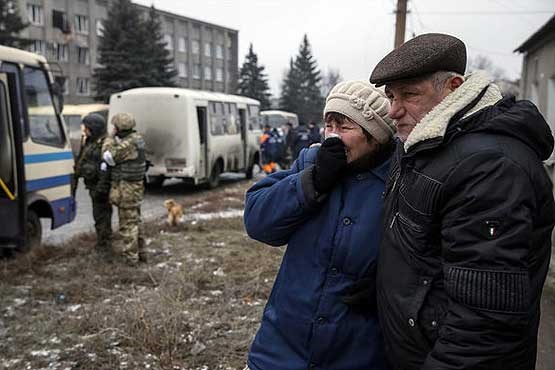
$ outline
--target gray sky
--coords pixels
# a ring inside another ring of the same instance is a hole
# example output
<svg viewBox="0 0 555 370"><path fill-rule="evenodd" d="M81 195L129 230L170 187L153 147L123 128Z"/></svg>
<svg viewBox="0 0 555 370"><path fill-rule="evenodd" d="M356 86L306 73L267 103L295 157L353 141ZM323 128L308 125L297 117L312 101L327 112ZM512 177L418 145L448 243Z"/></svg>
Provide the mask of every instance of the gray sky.
<svg viewBox="0 0 555 370"><path fill-rule="evenodd" d="M396 0L351 0L347 1L331 0L212 0L195 1L175 0L132 0L138 4L153 5L159 9L239 30L239 63L242 64L251 41L259 58L259 62L265 65L273 95L279 94L282 77L288 67L290 58L296 55L303 35L307 34L320 69L324 72L330 68L339 69L344 79L367 79L376 63L393 48ZM491 59L496 66L504 69L508 77L514 79L520 76L522 56L512 52L555 13L555 0L409 0L409 11L406 38L411 38L413 33L441 32L451 34L460 38L466 43L469 56L484 55ZM550 11L551 13L529 13L534 11Z"/></svg>

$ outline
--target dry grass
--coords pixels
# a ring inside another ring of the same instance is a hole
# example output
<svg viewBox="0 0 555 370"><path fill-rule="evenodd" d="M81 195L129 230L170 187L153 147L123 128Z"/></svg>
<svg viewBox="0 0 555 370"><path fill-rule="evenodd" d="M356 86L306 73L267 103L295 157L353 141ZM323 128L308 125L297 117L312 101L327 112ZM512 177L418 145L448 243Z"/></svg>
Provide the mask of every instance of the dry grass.
<svg viewBox="0 0 555 370"><path fill-rule="evenodd" d="M62 369L66 368L93 369L243 369L248 346L258 326L262 308L267 297L282 255L281 250L264 246L249 239L244 233L241 218L190 223L172 228L158 222L145 225L145 234L148 244L149 263L134 269L118 261L108 263L97 255L92 248L95 239L90 235L82 235L59 247L45 246L27 255L1 262L0 289L3 298L0 304L0 369Z"/></svg>

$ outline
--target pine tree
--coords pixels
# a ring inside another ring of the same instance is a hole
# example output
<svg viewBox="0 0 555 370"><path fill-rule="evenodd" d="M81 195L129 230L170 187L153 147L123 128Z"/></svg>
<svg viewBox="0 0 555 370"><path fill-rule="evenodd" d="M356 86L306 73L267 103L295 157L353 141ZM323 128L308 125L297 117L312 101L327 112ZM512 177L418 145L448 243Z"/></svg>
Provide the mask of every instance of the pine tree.
<svg viewBox="0 0 555 370"><path fill-rule="evenodd" d="M264 110L270 108L270 99L271 95L269 91L269 87L267 77L264 71L265 67L262 65L258 65L258 57L255 52L254 54L252 42L249 47L249 51L245 58L245 61L242 66L240 72L238 88L238 93L240 94L260 101L260 109Z"/></svg>
<svg viewBox="0 0 555 370"><path fill-rule="evenodd" d="M104 23L104 32L99 45L99 67L95 69L93 77L95 82L97 100L108 101L111 94L124 90L137 87L160 86L173 86L172 78L177 74L173 68L173 63L163 42L158 19L152 16L156 10L151 9L148 17L144 21L138 8L133 5L130 0L115 0L110 8L108 17Z"/></svg>
<svg viewBox="0 0 555 370"><path fill-rule="evenodd" d="M174 79L178 74L174 67L173 59L170 53L167 49L163 38L161 22L154 6L151 6L144 28L146 41L145 46L142 50L144 51L143 60L147 63L146 70L150 71L149 77L148 86L175 86Z"/></svg>
<svg viewBox="0 0 555 370"><path fill-rule="evenodd" d="M0 45L23 48L30 44L31 40L23 39L18 36L21 31L25 29L28 25L19 15L18 2L11 0L0 0Z"/></svg>
<svg viewBox="0 0 555 370"><path fill-rule="evenodd" d="M294 63L290 61L290 68L283 83L280 104L283 109L297 113L299 117L300 122L307 123L311 121L317 122L321 120L324 103L320 88L321 75L317 67L317 63L312 54L311 47L306 33L299 48L299 53L295 59Z"/></svg>

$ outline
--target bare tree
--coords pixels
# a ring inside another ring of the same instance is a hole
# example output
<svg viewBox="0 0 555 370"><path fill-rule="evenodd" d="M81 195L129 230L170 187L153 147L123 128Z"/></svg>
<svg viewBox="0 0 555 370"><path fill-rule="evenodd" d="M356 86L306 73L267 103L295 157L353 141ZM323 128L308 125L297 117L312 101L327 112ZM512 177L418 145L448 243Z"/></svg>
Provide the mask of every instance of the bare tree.
<svg viewBox="0 0 555 370"><path fill-rule="evenodd" d="M326 97L334 86L343 80L343 78L339 70L340 69L328 68L327 73L323 76L321 86L321 92L324 97Z"/></svg>

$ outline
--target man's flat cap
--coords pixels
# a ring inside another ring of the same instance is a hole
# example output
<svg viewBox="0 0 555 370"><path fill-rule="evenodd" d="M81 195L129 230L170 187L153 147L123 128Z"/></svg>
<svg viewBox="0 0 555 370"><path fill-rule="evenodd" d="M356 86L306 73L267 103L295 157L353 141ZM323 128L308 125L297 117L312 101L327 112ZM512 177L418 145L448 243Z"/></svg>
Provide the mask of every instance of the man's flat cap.
<svg viewBox="0 0 555 370"><path fill-rule="evenodd" d="M449 35L436 33L429 33L420 35L406 42L383 58L374 69L370 78L370 82L378 86L397 80L413 78L439 71L449 71L464 74L466 67L467 56L466 55L466 48L463 42L457 38Z"/></svg>

